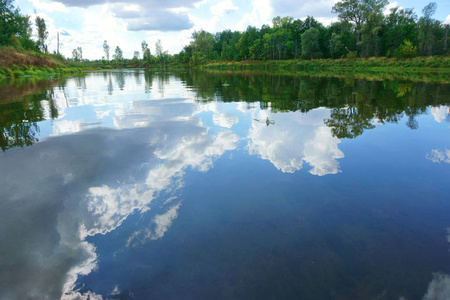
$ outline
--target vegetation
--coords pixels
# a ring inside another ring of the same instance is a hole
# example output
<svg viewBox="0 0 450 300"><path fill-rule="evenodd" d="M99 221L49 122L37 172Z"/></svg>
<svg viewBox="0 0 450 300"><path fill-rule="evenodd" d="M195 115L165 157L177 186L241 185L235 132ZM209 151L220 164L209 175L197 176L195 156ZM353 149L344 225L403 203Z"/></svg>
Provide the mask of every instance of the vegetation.
<svg viewBox="0 0 450 300"><path fill-rule="evenodd" d="M213 34L203 30L193 32L191 41L179 54L169 55L159 39L154 45L156 54L152 55L149 44L143 40L139 50L134 51L133 58L129 59L124 58L120 44L111 49L106 39L103 43L104 56L98 60L89 61L83 57L83 49L78 47L72 51L72 57L66 59L59 53L48 54L46 42L48 33L44 19L37 17L35 23L38 30L38 41L31 40L31 24L28 16L21 15L19 9L14 7L11 0L0 0L0 77L21 76L19 72L13 72L13 65L18 66L21 72L24 66L45 67L63 70L67 68L90 69L108 69L128 67L205 66L223 68L289 68L295 70L350 69L357 71L369 67L373 71L378 68L391 69L396 68L420 71L433 69L448 70L450 66L447 57L450 51L447 46L449 25L432 18L438 6L432 2L422 9L423 16L419 19L412 9L392 8L388 15L384 17L383 12L388 4L387 0L342 0L333 6L332 11L338 15L339 21L326 27L310 16L303 20L276 16L272 21L272 26L264 25L260 28L250 26L243 32L227 30ZM111 56L110 50L115 49ZM438 58L424 58L433 56ZM242 62L237 64L229 62Z"/></svg>
<svg viewBox="0 0 450 300"><path fill-rule="evenodd" d="M394 57L402 59L412 58L416 56L445 56L450 53L447 46L449 25L432 18L437 8L436 3L430 3L422 10L423 15L419 20L412 9L392 8L387 16L382 15L387 5L387 0L342 0L334 5L332 11L338 15L339 21L326 27L312 17L308 17L304 20L295 20L290 17L275 17L272 26L264 25L260 28L250 26L242 33L225 30L214 35L204 31L194 32L192 36L192 42L173 58L176 62L197 65L212 61L283 60L289 60L327 58L337 59L345 58Z"/></svg>

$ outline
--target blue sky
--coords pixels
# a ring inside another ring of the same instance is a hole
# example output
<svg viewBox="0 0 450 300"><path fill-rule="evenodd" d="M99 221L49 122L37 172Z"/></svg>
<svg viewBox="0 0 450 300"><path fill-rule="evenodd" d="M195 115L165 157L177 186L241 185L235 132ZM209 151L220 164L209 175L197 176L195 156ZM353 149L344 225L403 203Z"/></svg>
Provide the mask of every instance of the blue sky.
<svg viewBox="0 0 450 300"><path fill-rule="evenodd" d="M326 25L337 19L335 15L330 12L336 0L177 0L65 0L17 0L13 4L21 9L21 13L31 15L33 21L36 14L44 18L49 29L49 51L55 50L57 42L56 35L60 32L61 51L64 56L71 57L72 50L82 46L84 58L93 59L100 59L104 54L102 45L105 39L109 42L111 57L116 45L122 49L125 57L131 58L134 51L141 51L141 41L146 40L153 54L156 41L160 38L164 50L172 54L178 53L183 47L189 43L193 31L203 29L209 32L214 33L227 29L244 31L249 25L260 27L264 24L271 24L272 17L279 16L289 16L300 19L312 16ZM408 8L413 8L417 15L421 16L422 8L431 1L425 0L401 0L389 3L389 7L398 6ZM437 0L437 11L433 18L450 23L450 0Z"/></svg>

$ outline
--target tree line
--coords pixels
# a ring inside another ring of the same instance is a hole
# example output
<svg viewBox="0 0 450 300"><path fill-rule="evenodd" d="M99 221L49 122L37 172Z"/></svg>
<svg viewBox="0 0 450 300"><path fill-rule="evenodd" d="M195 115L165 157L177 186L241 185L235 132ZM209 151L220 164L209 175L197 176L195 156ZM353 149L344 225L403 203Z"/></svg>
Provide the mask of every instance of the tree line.
<svg viewBox="0 0 450 300"><path fill-rule="evenodd" d="M250 26L243 32L227 30L213 34L202 30L193 32L191 43L174 57L179 62L195 64L200 64L213 60L273 60L325 58L346 58L380 56L407 58L416 56L445 55L449 53L447 45L449 25L432 18L437 8L436 3L431 2L422 9L423 16L418 18L413 9L395 7L385 16L383 12L388 4L387 0L343 0L333 5L332 12L338 15L339 21L326 27L313 17L309 16L304 20L278 16L273 19L272 26L264 25L260 28Z"/></svg>
<svg viewBox="0 0 450 300"><path fill-rule="evenodd" d="M277 16L272 21L272 26L264 25L259 28L250 25L244 32L225 30L213 34L203 30L193 32L191 42L178 54L170 55L163 48L160 39L155 44L155 56L151 52L147 41L142 41L140 51L135 51L131 60L124 59L122 49L117 45L110 60L110 47L107 41L103 41L103 49L105 54L102 58L102 64L108 64L111 60L118 64L131 64L143 66L149 66L153 64L181 64L198 65L212 61L273 60L328 58L376 57L380 56L406 58L417 56L440 55L448 55L450 51L447 46L449 25L433 18L437 8L436 3L431 2L422 9L422 17L418 18L413 9L394 7L387 15L383 14L388 4L388 0L343 0L332 6L332 12L338 15L339 20L328 26L322 24L313 17L309 16L304 20ZM32 30L30 16L21 15L20 10L12 5L12 0L0 0L0 46L11 46L22 49L47 52L47 43L48 33L44 19L37 16L35 22L38 33L37 41L31 40ZM76 62L84 62L82 47L78 47L72 51L72 60Z"/></svg>

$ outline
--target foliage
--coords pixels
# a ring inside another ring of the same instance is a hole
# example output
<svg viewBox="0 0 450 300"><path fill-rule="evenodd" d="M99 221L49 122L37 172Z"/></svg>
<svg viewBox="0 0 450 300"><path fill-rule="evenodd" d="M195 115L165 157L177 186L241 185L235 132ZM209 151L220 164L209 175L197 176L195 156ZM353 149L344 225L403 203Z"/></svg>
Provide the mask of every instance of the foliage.
<svg viewBox="0 0 450 300"><path fill-rule="evenodd" d="M124 58L123 57L123 53L120 47L118 46L116 46L114 56L113 54L113 58L117 63L121 63L122 62Z"/></svg>
<svg viewBox="0 0 450 300"><path fill-rule="evenodd" d="M48 37L48 31L46 27L45 20L42 18L38 16L37 16L35 22L36 20L36 25L38 32L39 45L41 49L43 52L47 52L47 46L45 42Z"/></svg>
<svg viewBox="0 0 450 300"><path fill-rule="evenodd" d="M318 57L317 53L319 49L319 44L318 40L319 36L319 31L315 28L310 28L301 35L302 49L302 56L309 58Z"/></svg>
<svg viewBox="0 0 450 300"><path fill-rule="evenodd" d="M411 41L407 40L404 40L403 44L395 51L395 56L399 58L411 58L416 57L418 52L417 50L417 46L414 46Z"/></svg>
<svg viewBox="0 0 450 300"><path fill-rule="evenodd" d="M0 0L0 46L13 46L19 49L28 49L37 50L36 43L30 39L32 31L30 21L28 16L21 15L20 10L14 7L11 0Z"/></svg>

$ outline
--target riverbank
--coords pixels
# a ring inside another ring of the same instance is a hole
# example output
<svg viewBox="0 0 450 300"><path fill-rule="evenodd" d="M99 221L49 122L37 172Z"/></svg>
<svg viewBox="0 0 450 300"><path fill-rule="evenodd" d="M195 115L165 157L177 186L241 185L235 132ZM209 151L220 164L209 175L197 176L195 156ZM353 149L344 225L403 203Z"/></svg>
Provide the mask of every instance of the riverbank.
<svg viewBox="0 0 450 300"><path fill-rule="evenodd" d="M82 68L75 65L71 66L65 58L60 55L50 54L46 54L38 52L28 51L18 51L17 49L10 47L0 47L0 78L7 78L28 77L35 76L39 77L58 74L69 74L81 72L87 68Z"/></svg>
<svg viewBox="0 0 450 300"><path fill-rule="evenodd" d="M394 79L403 79L417 81L433 81L443 83L450 83L450 57L423 57L403 60L383 57L384 58L333 59L266 61L219 62L212 63L199 67L202 69L228 71L265 71L285 73L291 72L296 73L321 76L344 77L348 76L382 80L391 78Z"/></svg>
<svg viewBox="0 0 450 300"><path fill-rule="evenodd" d="M264 69L268 70L275 69L316 70L328 69L355 70L361 70L361 71L382 69L387 70L398 69L420 72L427 71L438 71L438 70L450 72L450 57L436 57L431 56L427 57L419 57L411 59L401 59L381 57L346 59L324 59L302 60L282 60L260 61L221 62L215 62L207 64L203 67L210 68L243 69Z"/></svg>

